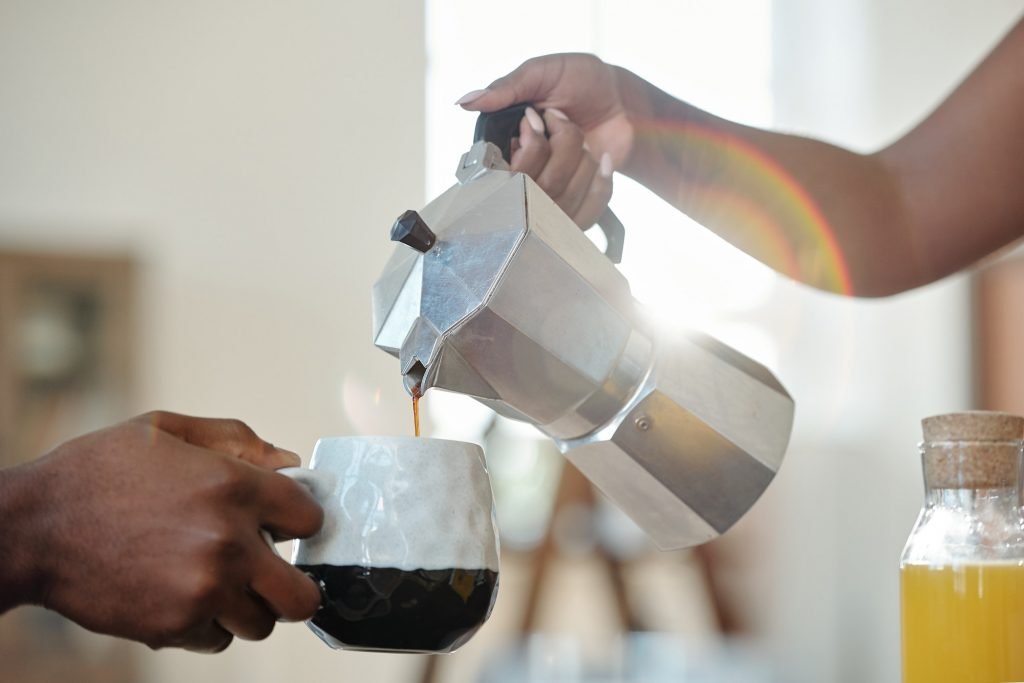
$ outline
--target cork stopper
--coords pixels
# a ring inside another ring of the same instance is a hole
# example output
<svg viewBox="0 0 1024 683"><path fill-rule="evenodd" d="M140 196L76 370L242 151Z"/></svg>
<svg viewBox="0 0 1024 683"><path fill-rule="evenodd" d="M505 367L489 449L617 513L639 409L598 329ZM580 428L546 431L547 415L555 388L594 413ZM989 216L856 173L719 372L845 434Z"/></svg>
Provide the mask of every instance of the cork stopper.
<svg viewBox="0 0 1024 683"><path fill-rule="evenodd" d="M996 488L1017 486L1021 464L1020 460L1024 427L1024 417L1001 412L969 411L928 417L922 420L924 439L922 450L926 484L933 488Z"/></svg>
<svg viewBox="0 0 1024 683"><path fill-rule="evenodd" d="M984 411L968 411L932 416L921 420L925 442L954 441L1010 441L1024 438L1024 417L1002 412Z"/></svg>

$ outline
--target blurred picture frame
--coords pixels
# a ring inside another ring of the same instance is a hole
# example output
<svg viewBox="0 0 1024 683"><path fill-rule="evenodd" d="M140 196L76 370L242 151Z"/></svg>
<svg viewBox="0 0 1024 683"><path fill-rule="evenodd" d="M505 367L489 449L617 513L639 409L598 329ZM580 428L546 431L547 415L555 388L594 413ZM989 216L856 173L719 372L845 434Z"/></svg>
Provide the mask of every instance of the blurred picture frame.
<svg viewBox="0 0 1024 683"><path fill-rule="evenodd" d="M0 249L0 467L16 465L34 459L64 440L124 418L133 408L136 356L135 312L137 263L127 254L86 254ZM69 679L83 683L130 683L138 678L129 642L93 635L54 612L27 606L0 618L0 679L31 683Z"/></svg>

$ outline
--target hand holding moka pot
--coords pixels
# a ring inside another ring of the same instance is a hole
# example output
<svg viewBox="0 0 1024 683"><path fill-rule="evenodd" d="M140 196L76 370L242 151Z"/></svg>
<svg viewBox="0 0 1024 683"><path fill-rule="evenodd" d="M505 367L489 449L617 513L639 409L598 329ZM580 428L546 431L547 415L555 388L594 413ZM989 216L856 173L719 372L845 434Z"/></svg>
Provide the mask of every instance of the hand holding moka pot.
<svg viewBox="0 0 1024 683"><path fill-rule="evenodd" d="M392 238L400 242L373 289L374 344L398 358L406 387L438 388L470 395L502 415L531 423L553 439L565 456L650 535L662 550L704 543L725 532L754 504L780 467L791 432L795 404L771 371L703 333L662 339L642 320L626 279L563 212L527 175L510 172L501 150L522 114L521 109L480 115L476 141L455 172L459 182L418 212L407 211L392 228ZM621 236L605 229L612 249L621 247Z"/></svg>

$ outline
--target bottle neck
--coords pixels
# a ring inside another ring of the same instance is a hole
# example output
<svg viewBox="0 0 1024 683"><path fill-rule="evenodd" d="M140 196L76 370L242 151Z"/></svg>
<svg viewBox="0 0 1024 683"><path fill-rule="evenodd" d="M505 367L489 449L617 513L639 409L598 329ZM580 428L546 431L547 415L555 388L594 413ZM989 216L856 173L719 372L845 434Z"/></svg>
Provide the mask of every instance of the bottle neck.
<svg viewBox="0 0 1024 683"><path fill-rule="evenodd" d="M926 486L925 505L928 509L936 507L956 510L971 514L979 514L1005 511L1022 506L1021 490L1015 487L978 489L930 488Z"/></svg>
<svg viewBox="0 0 1024 683"><path fill-rule="evenodd" d="M904 550L902 560L903 564L924 564L938 566L1010 560L1017 561L1024 557L1024 513L1021 506L1021 444L1020 440L1004 442L927 442L921 445L925 486L925 505Z"/></svg>
<svg viewBox="0 0 1024 683"><path fill-rule="evenodd" d="M996 442L958 441L926 442L921 445L926 505L953 508L966 511L1021 506L1024 457L1024 442L1016 440Z"/></svg>

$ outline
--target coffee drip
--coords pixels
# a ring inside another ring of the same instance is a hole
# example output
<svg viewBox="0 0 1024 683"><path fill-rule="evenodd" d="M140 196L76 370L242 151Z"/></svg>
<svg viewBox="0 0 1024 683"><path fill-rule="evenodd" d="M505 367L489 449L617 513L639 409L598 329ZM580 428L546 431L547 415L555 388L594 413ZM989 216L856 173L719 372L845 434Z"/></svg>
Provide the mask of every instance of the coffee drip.
<svg viewBox="0 0 1024 683"><path fill-rule="evenodd" d="M420 423L419 402L422 395L420 385L416 385L411 389L413 418L414 424L414 434L416 437L420 437Z"/></svg>

